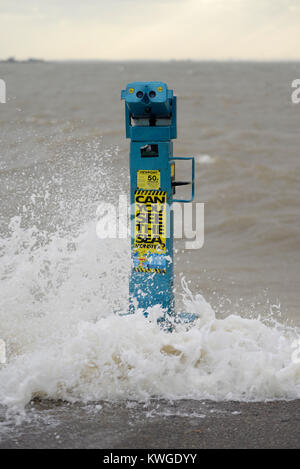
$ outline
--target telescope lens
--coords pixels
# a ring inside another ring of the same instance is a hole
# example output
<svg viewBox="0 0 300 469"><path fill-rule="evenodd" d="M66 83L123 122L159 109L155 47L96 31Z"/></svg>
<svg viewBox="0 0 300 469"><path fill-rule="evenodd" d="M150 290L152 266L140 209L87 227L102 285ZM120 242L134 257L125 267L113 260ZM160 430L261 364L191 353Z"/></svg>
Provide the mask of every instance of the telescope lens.
<svg viewBox="0 0 300 469"><path fill-rule="evenodd" d="M156 95L155 91L150 91L149 93L149 97L152 98L154 98Z"/></svg>
<svg viewBox="0 0 300 469"><path fill-rule="evenodd" d="M143 92L142 91L138 91L136 94L137 98L142 98L143 96Z"/></svg>

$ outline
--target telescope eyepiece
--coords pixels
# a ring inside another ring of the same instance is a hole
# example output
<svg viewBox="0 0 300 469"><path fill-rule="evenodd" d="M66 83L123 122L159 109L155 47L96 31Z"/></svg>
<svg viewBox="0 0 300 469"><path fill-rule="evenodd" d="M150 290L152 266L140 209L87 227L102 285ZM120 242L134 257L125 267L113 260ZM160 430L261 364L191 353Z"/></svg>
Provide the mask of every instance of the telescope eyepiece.
<svg viewBox="0 0 300 469"><path fill-rule="evenodd" d="M155 82L134 82L127 84L126 89L122 91L121 97L126 101L126 108L129 113L129 115L135 119L151 118L160 119L166 119L171 117L172 113L172 105L173 91L168 89L167 84L157 81Z"/></svg>

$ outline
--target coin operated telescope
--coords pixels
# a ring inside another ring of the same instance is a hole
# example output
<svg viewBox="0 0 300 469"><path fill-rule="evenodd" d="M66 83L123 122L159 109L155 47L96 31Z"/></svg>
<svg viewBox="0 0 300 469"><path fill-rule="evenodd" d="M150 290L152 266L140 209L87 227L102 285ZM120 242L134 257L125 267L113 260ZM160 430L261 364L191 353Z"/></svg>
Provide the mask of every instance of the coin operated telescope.
<svg viewBox="0 0 300 469"><path fill-rule="evenodd" d="M173 202L191 202L194 198L194 183L195 165L194 158L174 157L172 139L177 138L176 97L166 84L158 82L137 82L129 83L121 93L121 99L125 100L126 137L131 139L130 148L130 182L131 216L131 255L132 263L129 287L129 313L134 313L141 308L147 318L151 307L160 305L162 314L158 321L164 324L171 320L188 322L193 320L196 316L185 313L175 314L174 289L173 234L173 214L171 207ZM191 181L185 182L175 180L175 164L176 160L192 160L192 174ZM191 183L191 197L187 200L183 200L174 198L177 186L187 185Z"/></svg>

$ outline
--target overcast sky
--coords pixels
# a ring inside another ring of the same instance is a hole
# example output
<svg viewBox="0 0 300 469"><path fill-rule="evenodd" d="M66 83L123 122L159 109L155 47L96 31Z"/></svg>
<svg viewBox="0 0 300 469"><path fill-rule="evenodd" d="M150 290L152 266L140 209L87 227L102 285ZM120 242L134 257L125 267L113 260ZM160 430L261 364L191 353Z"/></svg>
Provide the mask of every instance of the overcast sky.
<svg viewBox="0 0 300 469"><path fill-rule="evenodd" d="M42 57L46 59L188 59L256 59L260 60L285 59L300 59L300 0L106 0L0 0L0 59L12 55L22 59L29 57Z"/></svg>

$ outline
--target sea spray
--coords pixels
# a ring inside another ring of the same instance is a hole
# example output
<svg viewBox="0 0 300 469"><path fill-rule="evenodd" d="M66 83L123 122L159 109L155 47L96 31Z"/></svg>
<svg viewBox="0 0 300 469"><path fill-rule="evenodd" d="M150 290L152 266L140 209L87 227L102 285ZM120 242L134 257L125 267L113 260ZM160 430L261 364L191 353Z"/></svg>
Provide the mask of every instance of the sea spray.
<svg viewBox="0 0 300 469"><path fill-rule="evenodd" d="M92 401L147 400L152 397L168 399L202 399L256 401L268 399L295 399L300 397L300 364L293 361L293 342L300 336L297 330L275 322L271 325L261 319L248 319L236 313L220 319L201 294L193 294L183 279L182 287L186 311L198 315L195 323L187 328L179 325L174 333L163 332L153 319L156 311L146 320L142 313L124 317L118 315L127 309L128 248L126 241L98 240L95 234L94 223L87 223L71 236L55 234L45 243L36 243L44 236L36 229L22 229L19 220L13 220L11 237L2 239L0 335L7 343L7 363L0 368L0 403L11 409L22 409L33 398L87 402Z"/></svg>
<svg viewBox="0 0 300 469"><path fill-rule="evenodd" d="M96 401L147 400L153 397L165 399L199 399L254 401L269 399L295 399L300 397L300 366L295 357L294 345L299 339L299 330L272 320L263 320L258 316L251 319L237 310L227 317L217 314L201 294L190 290L186 281L182 281L183 309L198 316L192 327L178 326L173 334L162 331L156 323L157 307L151 312L147 321L142 313L121 318L120 314L128 311L128 279L130 256L129 239L98 239L96 233L96 204L112 199L114 179L107 175L108 168L103 163L106 153L101 154L98 146L87 151L79 146L57 155L55 172L47 179L31 168L28 174L22 172L20 182L27 181L24 205L10 219L0 238L0 337L6 344L6 363L0 366L0 403L11 410L22 411L32 398L87 402ZM108 161L119 152L112 150L106 154Z"/></svg>

